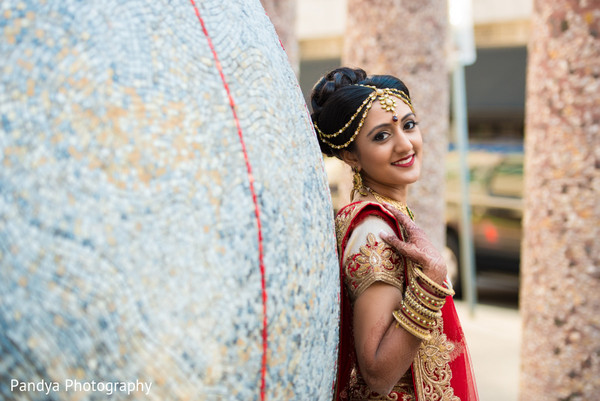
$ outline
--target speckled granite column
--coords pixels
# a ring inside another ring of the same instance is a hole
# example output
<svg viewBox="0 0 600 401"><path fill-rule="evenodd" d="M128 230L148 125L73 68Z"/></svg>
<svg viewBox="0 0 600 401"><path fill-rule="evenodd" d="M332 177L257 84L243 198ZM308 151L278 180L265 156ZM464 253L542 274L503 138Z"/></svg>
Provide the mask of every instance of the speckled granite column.
<svg viewBox="0 0 600 401"><path fill-rule="evenodd" d="M299 49L298 40L296 34L296 0L260 0L272 22L279 36L287 54L291 65L297 75L299 71Z"/></svg>
<svg viewBox="0 0 600 401"><path fill-rule="evenodd" d="M526 127L526 204L522 250L522 273L521 308L523 320L522 360L520 400L597 400L600 396L600 36L600 1L536 0L534 6L529 52Z"/></svg>
<svg viewBox="0 0 600 401"><path fill-rule="evenodd" d="M335 370L339 309L339 280L331 204L322 159L298 83L274 30L258 0L152 0L3 0L0 4L0 394L1 400L330 400ZM108 383L138 383L152 386L109 394ZM67 386L77 380L81 387Z"/></svg>
<svg viewBox="0 0 600 401"><path fill-rule="evenodd" d="M415 1L378 0L372 1L348 0L348 15L343 64L362 67L370 74L388 73L397 76L405 82L409 89L420 122L424 140L424 162L420 181L410 188L409 204L415 212L418 224L425 229L434 243L441 249L445 238L444 220L445 156L448 144L449 82L446 60L447 0Z"/></svg>

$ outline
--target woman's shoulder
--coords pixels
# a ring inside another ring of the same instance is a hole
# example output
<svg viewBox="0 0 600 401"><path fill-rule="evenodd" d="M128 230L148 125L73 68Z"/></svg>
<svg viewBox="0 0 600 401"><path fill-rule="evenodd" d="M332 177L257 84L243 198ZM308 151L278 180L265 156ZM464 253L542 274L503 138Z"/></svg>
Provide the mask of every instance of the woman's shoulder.
<svg viewBox="0 0 600 401"><path fill-rule="evenodd" d="M394 217L384 206L377 202L368 200L359 200L361 201L352 202L346 205L339 210L336 216L336 220L350 220L354 219L359 215L382 214L387 216Z"/></svg>
<svg viewBox="0 0 600 401"><path fill-rule="evenodd" d="M364 222L368 217L376 217L384 221L387 225L391 227L396 234L400 233L398 223L395 218L384 206L377 202L365 200L351 203L340 209L336 216L335 222L338 246L343 248L345 242L354 229Z"/></svg>
<svg viewBox="0 0 600 401"><path fill-rule="evenodd" d="M387 218L386 211L379 203L374 205L356 205L360 210L353 220L352 228L348 229L339 248L341 272L351 300L354 300L375 282L384 282L402 290L404 281L404 266L401 256L379 236L381 232L393 232L395 222Z"/></svg>

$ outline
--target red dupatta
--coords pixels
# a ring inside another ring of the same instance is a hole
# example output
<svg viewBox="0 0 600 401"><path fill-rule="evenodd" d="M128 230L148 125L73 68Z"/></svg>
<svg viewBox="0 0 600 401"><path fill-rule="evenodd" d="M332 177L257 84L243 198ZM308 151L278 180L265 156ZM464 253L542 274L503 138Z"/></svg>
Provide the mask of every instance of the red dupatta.
<svg viewBox="0 0 600 401"><path fill-rule="evenodd" d="M435 399L442 401L477 401L478 397L466 341L452 298L448 297L447 301L442 309L443 329L430 341L421 345L421 348L411 367L413 374L416 401L428 401ZM348 240L354 228L368 217L374 215L383 219L400 239L404 240L403 232L398 222L392 214L379 203L362 201L349 204L340 210L336 217L336 230L340 268L341 293L340 330L337 371L334 401L348 401L351 371L357 363L352 329L352 306L343 279L343 254ZM405 263L406 269L410 269L411 263ZM404 276L408 278L407 270Z"/></svg>

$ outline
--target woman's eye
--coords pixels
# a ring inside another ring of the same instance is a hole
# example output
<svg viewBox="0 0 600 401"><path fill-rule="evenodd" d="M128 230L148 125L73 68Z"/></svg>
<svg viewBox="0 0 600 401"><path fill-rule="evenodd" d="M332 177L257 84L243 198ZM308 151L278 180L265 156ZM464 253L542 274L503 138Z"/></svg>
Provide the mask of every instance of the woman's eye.
<svg viewBox="0 0 600 401"><path fill-rule="evenodd" d="M389 133L384 131L385 132L380 132L376 134L375 135L373 138L374 141L382 141L386 139L390 134Z"/></svg>
<svg viewBox="0 0 600 401"><path fill-rule="evenodd" d="M415 121L411 120L410 120L406 122L404 126L404 130L411 130L415 128L417 124Z"/></svg>

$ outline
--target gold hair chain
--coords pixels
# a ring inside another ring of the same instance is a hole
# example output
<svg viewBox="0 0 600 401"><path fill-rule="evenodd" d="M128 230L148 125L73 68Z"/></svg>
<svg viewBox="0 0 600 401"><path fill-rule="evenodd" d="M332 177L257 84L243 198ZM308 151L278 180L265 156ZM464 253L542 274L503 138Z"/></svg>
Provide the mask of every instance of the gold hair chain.
<svg viewBox="0 0 600 401"><path fill-rule="evenodd" d="M320 130L316 123L313 124L319 136L323 142L335 149L341 149L346 147L355 139L363 125L367 115L372 106L374 100L378 99L383 110L394 113L394 121L399 120L395 114L396 102L395 97L400 98L411 110L414 114L414 110L410 99L403 91L393 88L378 88L374 86L366 85L356 85L373 89L373 91L361 104L345 125L337 131L331 134L327 134ZM362 110L362 114L359 123L355 131L348 141L340 145L336 145L330 142L327 138L334 138L343 133L348 128L361 112Z"/></svg>

